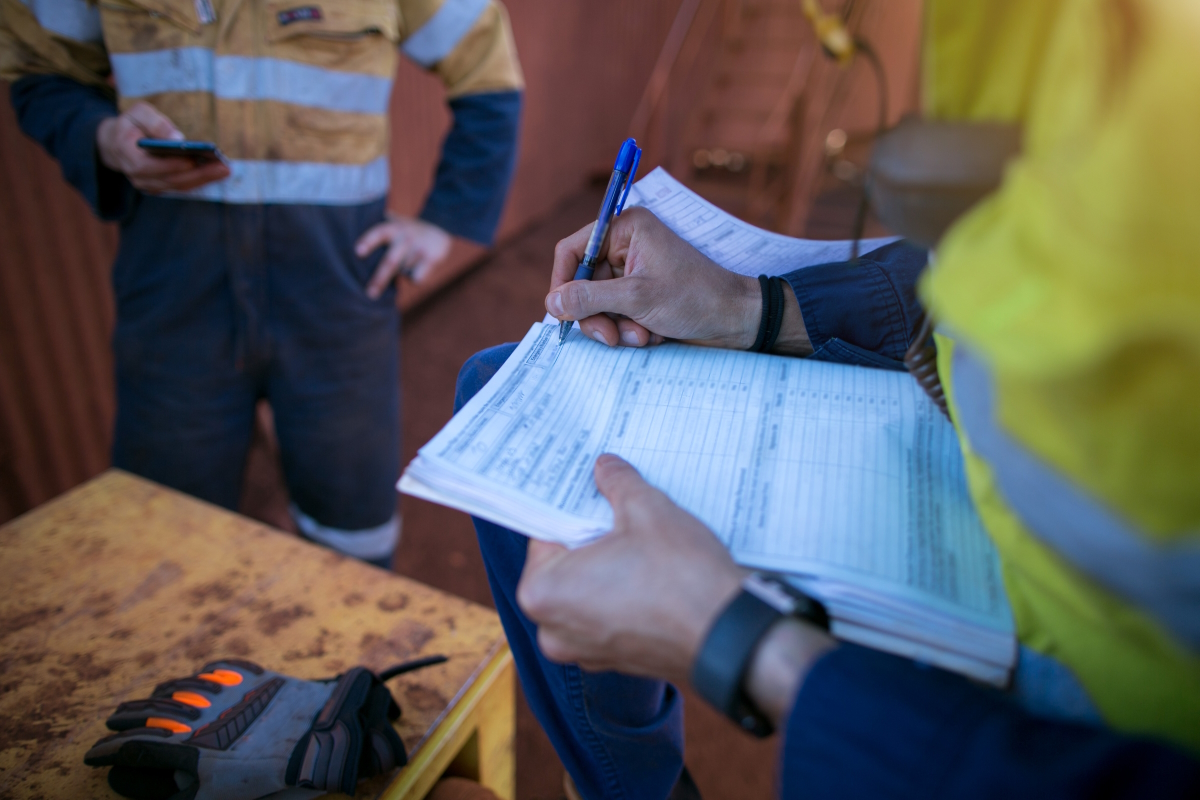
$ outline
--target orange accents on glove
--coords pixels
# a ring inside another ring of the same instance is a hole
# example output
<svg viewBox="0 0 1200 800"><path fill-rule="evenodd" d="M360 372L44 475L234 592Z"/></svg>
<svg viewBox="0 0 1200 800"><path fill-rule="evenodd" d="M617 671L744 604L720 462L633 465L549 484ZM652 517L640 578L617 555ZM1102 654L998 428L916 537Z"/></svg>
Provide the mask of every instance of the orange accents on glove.
<svg viewBox="0 0 1200 800"><path fill-rule="evenodd" d="M217 683L224 686L235 686L243 683L243 676L236 671L224 669L216 669L209 673L202 673L197 676L202 679Z"/></svg>
<svg viewBox="0 0 1200 800"><path fill-rule="evenodd" d="M173 733L187 733L192 731L191 727L185 724L169 718L153 717L148 717L145 723L145 727L150 728L158 728L167 730Z"/></svg>
<svg viewBox="0 0 1200 800"><path fill-rule="evenodd" d="M177 691L172 694L172 699L190 706L198 708L209 708L212 704L208 699L198 693L187 691Z"/></svg>

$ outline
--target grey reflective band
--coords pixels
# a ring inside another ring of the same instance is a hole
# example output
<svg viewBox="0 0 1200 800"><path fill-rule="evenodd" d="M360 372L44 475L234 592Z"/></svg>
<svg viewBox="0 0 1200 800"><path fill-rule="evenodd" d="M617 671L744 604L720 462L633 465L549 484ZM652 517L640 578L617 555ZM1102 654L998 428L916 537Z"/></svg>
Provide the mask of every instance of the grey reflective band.
<svg viewBox="0 0 1200 800"><path fill-rule="evenodd" d="M367 74L331 70L283 59L236 56L219 56L214 59L214 93L218 98L236 100L269 100L335 111L380 114L387 113L392 84L391 79Z"/></svg>
<svg viewBox="0 0 1200 800"><path fill-rule="evenodd" d="M371 202L387 194L390 175L387 157L382 157L362 165L300 162L229 160L232 174L229 178L185 192L164 193L165 196L238 204L261 204L266 203L328 205L351 205Z"/></svg>
<svg viewBox="0 0 1200 800"><path fill-rule="evenodd" d="M289 510L302 534L306 537L346 555L365 560L372 560L390 556L396 549L400 536L400 516L394 516L388 521L378 527L359 530L343 530L322 525L299 509L295 504L289 504Z"/></svg>
<svg viewBox="0 0 1200 800"><path fill-rule="evenodd" d="M139 98L167 92L189 92L198 91L211 92L213 88L213 54L210 49L199 47L186 47L135 53L114 53L109 56L118 92L124 98Z"/></svg>
<svg viewBox="0 0 1200 800"><path fill-rule="evenodd" d="M83 0L22 0L23 4L31 10L42 28L63 38L85 43L100 43L104 40L98 7Z"/></svg>
<svg viewBox="0 0 1200 800"><path fill-rule="evenodd" d="M1160 545L1027 450L1000 428L996 420L993 382L989 369L960 342L955 343L952 380L958 422L969 438L971 447L989 463L1002 497L1026 528L1084 573L1154 618L1195 652L1200 649L1200 544L1195 539Z"/></svg>
<svg viewBox="0 0 1200 800"><path fill-rule="evenodd" d="M168 92L209 92L218 98L227 100L274 101L332 111L373 114L387 113L392 84L391 78L327 69L284 59L241 56L216 56L209 48L187 47L134 53L112 54L110 58L119 93L125 98L145 97Z"/></svg>
<svg viewBox="0 0 1200 800"><path fill-rule="evenodd" d="M400 49L416 63L426 68L432 67L448 55L469 31L489 4L490 0L446 0L429 20L405 40Z"/></svg>

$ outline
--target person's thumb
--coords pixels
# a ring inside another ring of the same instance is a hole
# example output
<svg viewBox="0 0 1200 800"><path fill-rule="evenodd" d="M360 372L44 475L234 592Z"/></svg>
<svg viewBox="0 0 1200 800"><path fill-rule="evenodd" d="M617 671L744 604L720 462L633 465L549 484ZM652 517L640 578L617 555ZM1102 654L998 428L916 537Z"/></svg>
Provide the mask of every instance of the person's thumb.
<svg viewBox="0 0 1200 800"><path fill-rule="evenodd" d="M597 459L594 466L594 476L597 487L613 507L615 517L621 517L629 504L656 490L642 478L636 468L618 456L611 454L602 454Z"/></svg>
<svg viewBox="0 0 1200 800"><path fill-rule="evenodd" d="M590 281L571 281L552 291L546 298L546 308L554 317L577 320L603 313L613 313L637 319L640 303L636 293L639 284L635 278L617 278L612 280Z"/></svg>
<svg viewBox="0 0 1200 800"><path fill-rule="evenodd" d="M149 137L163 139L182 140L186 138L167 116L151 105L144 102L139 102L125 111L128 118Z"/></svg>

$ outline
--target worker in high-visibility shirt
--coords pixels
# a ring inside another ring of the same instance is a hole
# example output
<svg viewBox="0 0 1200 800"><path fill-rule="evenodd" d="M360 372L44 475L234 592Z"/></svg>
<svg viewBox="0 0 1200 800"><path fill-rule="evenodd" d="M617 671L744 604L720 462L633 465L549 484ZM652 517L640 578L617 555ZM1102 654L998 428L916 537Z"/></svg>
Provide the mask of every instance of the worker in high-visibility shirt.
<svg viewBox="0 0 1200 800"><path fill-rule="evenodd" d="M714 654L710 643L749 607L755 591L709 531L615 456L597 460L595 481L614 508L614 533L573 552L476 521L493 589L529 700L584 797L678 797L682 742L680 697L658 678L683 683L708 668L692 687L711 699L714 680L783 732L781 790L787 797L1074 796L1200 796L1200 491L1200 104L1200 6L1168 0L1031 0L969 3L935 0L926 5L924 103L932 119L1016 122L1024 141L998 189L950 227L918 285L924 254L908 245L892 245L854 262L801 269L789 275L777 352L796 355L862 352L899 365L923 308L938 322L937 366L966 461L971 496L998 551L1021 645L1010 689L995 691L949 673L835 640L818 627L780 612L761 636ZM601 281L571 282L588 230L559 243L546 310L610 345L642 346L664 337L734 348L752 345L764 307L757 282L723 271L645 212L634 208L613 222ZM508 348L494 348L469 361L460 377L460 403L495 370Z"/></svg>
<svg viewBox="0 0 1200 800"><path fill-rule="evenodd" d="M401 269L418 282L448 253L452 234L484 245L491 242L511 180L519 129L522 77L505 10L498 0L305 0L267 3L231 0L0 0L0 78L12 80L11 97L21 128L47 149L100 217L122 225L115 268L117 409L113 464L225 507L237 508L257 399L270 400L293 516L304 535L353 556L390 567L400 530L394 486L399 470L399 325L394 282ZM400 53L442 79L453 118L431 191L417 219L387 213L390 96ZM229 160L211 165L150 155L136 145L141 137L213 141Z"/></svg>

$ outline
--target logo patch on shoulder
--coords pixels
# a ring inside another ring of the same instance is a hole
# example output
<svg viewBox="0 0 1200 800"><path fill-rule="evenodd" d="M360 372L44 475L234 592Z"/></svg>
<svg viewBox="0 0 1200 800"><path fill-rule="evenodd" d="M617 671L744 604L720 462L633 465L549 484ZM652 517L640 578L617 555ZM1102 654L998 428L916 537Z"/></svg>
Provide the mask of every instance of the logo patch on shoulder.
<svg viewBox="0 0 1200 800"><path fill-rule="evenodd" d="M285 26L295 22L302 22L321 21L323 17L320 7L316 6L304 6L277 12L277 18L280 26Z"/></svg>

